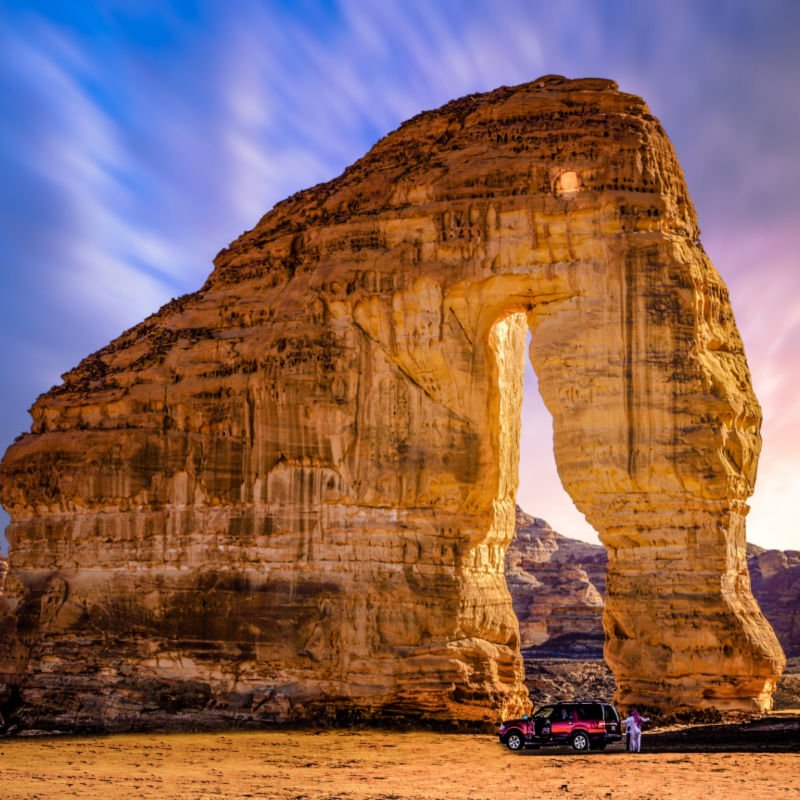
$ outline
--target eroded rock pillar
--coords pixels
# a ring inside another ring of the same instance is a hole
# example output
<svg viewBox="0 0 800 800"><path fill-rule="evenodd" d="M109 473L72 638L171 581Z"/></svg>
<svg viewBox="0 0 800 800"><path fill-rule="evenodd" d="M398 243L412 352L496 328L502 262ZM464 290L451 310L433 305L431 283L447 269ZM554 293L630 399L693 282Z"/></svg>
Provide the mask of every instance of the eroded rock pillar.
<svg viewBox="0 0 800 800"><path fill-rule="evenodd" d="M604 654L618 681L618 703L652 706L760 710L771 707L771 694L784 662L778 642L751 595L745 556L745 522L760 446L760 410L751 390L748 370L724 285L700 246L687 240L663 240L647 243L608 244L605 268L589 265L575 270L570 278L577 295L564 302L531 312L532 356L543 397L553 415L555 455L560 477L576 504L599 533L609 555L604 625L607 638Z"/></svg>

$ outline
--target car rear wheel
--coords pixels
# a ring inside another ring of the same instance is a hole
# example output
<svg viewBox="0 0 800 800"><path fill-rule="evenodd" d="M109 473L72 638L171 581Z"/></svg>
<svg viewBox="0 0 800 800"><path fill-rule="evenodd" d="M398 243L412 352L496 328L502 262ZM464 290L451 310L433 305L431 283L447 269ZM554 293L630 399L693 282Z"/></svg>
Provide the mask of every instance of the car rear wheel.
<svg viewBox="0 0 800 800"><path fill-rule="evenodd" d="M520 732L513 731L506 737L506 744L509 749L513 751L518 751L522 749L524 741Z"/></svg>
<svg viewBox="0 0 800 800"><path fill-rule="evenodd" d="M578 752L585 752L589 750L590 746L590 741L588 735L582 732L576 732L571 739L571 745L574 750Z"/></svg>

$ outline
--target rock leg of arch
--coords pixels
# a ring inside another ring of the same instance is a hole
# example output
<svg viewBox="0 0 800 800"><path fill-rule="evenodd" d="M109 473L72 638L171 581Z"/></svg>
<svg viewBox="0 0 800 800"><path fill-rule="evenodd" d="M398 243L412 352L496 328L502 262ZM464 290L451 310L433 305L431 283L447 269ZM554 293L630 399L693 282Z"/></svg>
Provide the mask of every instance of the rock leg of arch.
<svg viewBox="0 0 800 800"><path fill-rule="evenodd" d="M756 466L760 412L750 390L746 366L722 281L698 245L667 240L610 246L608 262L600 272L591 263L570 271L570 283L578 291L568 302L529 314L534 332L531 349L543 396L554 417L555 454L562 482L596 529L610 554L605 613L606 657L617 678L619 703L658 707L762 710L771 706L771 694L783 663L780 648L751 595L745 556L745 517Z"/></svg>
<svg viewBox="0 0 800 800"><path fill-rule="evenodd" d="M485 722L527 709L517 628L503 574L503 554L513 531L525 330L533 330L532 358L554 423L556 459L563 482L610 550L607 654L624 702L689 707L764 708L784 662L777 641L750 595L744 557L744 522L759 449L760 413L724 286L700 247L694 213L670 142L641 99L618 91L610 80L549 78L462 99L408 121L337 179L283 201L215 259L214 271L200 291L173 302L84 361L33 406L33 430L9 448L0 467L0 499L12 515L10 567L0 607L0 711L17 725L66 729L223 726L326 717Z"/></svg>

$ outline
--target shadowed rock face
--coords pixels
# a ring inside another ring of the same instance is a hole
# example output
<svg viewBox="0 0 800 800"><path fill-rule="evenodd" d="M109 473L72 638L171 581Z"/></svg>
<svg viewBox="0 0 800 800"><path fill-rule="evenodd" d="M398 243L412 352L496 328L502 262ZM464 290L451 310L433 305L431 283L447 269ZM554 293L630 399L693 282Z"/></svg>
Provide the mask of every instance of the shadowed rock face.
<svg viewBox="0 0 800 800"><path fill-rule="evenodd" d="M773 627L787 658L800 658L800 551L792 550L785 551L769 550L748 544L747 553L753 592L765 615Z"/></svg>
<svg viewBox="0 0 800 800"><path fill-rule="evenodd" d="M532 331L531 357L554 422L555 455L563 483L609 549L606 656L618 679L620 702L746 708L766 706L783 661L776 641L750 594L744 554L744 520L758 454L760 415L724 285L699 244L695 216L671 144L643 101L600 79L572 81L550 76L522 86L466 97L410 120L335 180L288 198L217 257L213 273L199 292L174 301L82 363L32 407L33 430L9 449L0 468L0 499L12 516L10 568L3 605L0 671L21 723L119 728L171 722L176 725L300 719L316 715L486 721L527 709L517 627L503 573L504 551L513 533L525 332Z"/></svg>

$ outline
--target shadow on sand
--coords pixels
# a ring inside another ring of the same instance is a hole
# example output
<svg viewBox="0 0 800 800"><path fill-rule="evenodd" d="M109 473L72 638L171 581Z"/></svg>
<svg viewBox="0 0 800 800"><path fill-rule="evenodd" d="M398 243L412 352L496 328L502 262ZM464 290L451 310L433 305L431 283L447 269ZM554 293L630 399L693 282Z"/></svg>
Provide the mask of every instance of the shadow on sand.
<svg viewBox="0 0 800 800"><path fill-rule="evenodd" d="M740 723L725 723L694 726L671 730L644 732L642 740L642 754L673 752L698 753L707 752L800 752L800 713L771 716ZM567 752L566 748L546 748L538 750L526 750L523 755L534 756ZM615 745L606 750L592 752L594 756L612 755L626 752L623 745Z"/></svg>

